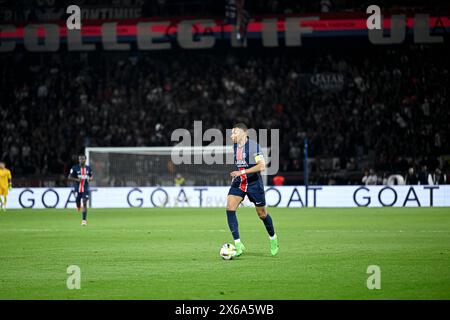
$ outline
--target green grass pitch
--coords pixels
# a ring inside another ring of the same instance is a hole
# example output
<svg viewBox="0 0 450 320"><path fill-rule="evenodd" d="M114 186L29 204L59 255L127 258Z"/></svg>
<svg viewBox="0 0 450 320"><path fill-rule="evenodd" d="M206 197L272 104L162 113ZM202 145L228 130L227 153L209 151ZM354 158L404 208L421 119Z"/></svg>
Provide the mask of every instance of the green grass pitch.
<svg viewBox="0 0 450 320"><path fill-rule="evenodd" d="M450 212L448 208L416 208L292 209L270 208L280 243L280 253L276 258L270 255L268 236L262 223L252 208L240 208L238 214L241 237L247 248L245 255L230 261L223 261L218 254L222 244L231 241L224 209L89 209L89 226L80 227L80 215L74 210L11 210L0 214L0 299L450 299ZM381 290L369 290L366 285L368 265L378 265L381 270ZM68 265L78 265L81 269L81 289L69 290L66 285Z"/></svg>

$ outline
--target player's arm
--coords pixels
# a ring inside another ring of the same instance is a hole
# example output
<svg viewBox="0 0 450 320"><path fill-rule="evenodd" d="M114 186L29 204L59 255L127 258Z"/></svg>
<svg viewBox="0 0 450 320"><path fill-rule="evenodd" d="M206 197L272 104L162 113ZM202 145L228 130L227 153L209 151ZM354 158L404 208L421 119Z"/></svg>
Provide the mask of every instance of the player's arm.
<svg viewBox="0 0 450 320"><path fill-rule="evenodd" d="M68 178L69 181L79 182L82 180L76 177L71 176L73 175L69 175Z"/></svg>
<svg viewBox="0 0 450 320"><path fill-rule="evenodd" d="M244 174L248 174L260 172L265 170L265 163L264 159L262 155L258 153L258 154L255 155L255 159L256 165L250 168L239 171L234 171L229 174L233 177L238 177Z"/></svg>
<svg viewBox="0 0 450 320"><path fill-rule="evenodd" d="M8 187L11 191L12 187L12 176L10 171L8 171Z"/></svg>
<svg viewBox="0 0 450 320"><path fill-rule="evenodd" d="M90 183L93 179L93 174L91 169L90 168L88 175L89 179L88 177L88 180Z"/></svg>
<svg viewBox="0 0 450 320"><path fill-rule="evenodd" d="M80 182L80 179L76 176L76 172L73 169L72 167L68 176L68 180L71 181Z"/></svg>

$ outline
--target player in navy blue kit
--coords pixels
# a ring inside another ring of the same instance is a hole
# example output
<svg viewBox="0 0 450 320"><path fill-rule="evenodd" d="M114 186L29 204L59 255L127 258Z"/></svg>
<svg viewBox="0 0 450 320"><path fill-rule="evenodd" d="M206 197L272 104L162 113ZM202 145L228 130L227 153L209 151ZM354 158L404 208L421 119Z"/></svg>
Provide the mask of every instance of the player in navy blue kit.
<svg viewBox="0 0 450 320"><path fill-rule="evenodd" d="M238 123L233 127L231 137L234 144L234 162L239 170L229 173L233 179L227 198L227 208L226 208L228 224L234 239L237 253L237 256L241 255L245 249L244 245L240 240L236 210L246 196L254 203L258 216L263 222L269 235L270 241L271 253L274 257L278 252L279 248L278 244L278 240L274 230L273 222L271 216L267 213L263 181L260 172L265 169L265 161L259 145L255 141L248 139L248 129L246 125L242 123Z"/></svg>
<svg viewBox="0 0 450 320"><path fill-rule="evenodd" d="M89 198L89 183L92 181L93 177L92 169L86 163L86 156L81 154L78 158L79 164L73 166L70 171L69 178L68 176L69 181L74 181L74 191L76 195L76 203L78 212L80 211L81 205L81 201L83 201L82 220L81 225L87 225L87 202Z"/></svg>

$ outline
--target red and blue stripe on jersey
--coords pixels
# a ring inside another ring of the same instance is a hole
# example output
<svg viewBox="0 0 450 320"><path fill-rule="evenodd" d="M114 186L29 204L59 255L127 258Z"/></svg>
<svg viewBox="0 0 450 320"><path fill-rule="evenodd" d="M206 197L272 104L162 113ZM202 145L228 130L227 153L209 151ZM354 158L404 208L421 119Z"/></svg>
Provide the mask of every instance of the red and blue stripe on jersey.
<svg viewBox="0 0 450 320"><path fill-rule="evenodd" d="M81 193L85 191L85 179L81 179L80 183L79 184L78 192ZM86 167L81 167L81 176L84 177L86 176Z"/></svg>
<svg viewBox="0 0 450 320"><path fill-rule="evenodd" d="M236 148L236 159L235 163L237 164L238 161L244 163L242 162L246 161L245 157L246 153L244 152L245 146L244 144L244 146ZM244 174L239 177L240 178L240 182L239 187L242 191L246 192L247 190L248 185L247 180L247 174ZM238 166L239 171L242 171L246 169L244 167L240 167Z"/></svg>

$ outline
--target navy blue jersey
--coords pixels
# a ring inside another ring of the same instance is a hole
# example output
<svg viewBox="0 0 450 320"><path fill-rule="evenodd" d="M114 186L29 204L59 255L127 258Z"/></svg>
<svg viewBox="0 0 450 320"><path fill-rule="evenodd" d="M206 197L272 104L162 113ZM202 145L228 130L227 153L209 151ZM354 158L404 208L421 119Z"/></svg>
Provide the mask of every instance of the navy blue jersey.
<svg viewBox="0 0 450 320"><path fill-rule="evenodd" d="M79 182L75 182L74 185L75 192L81 193L88 192L89 188L89 178L92 177L92 171L91 167L87 165L83 167L78 164L72 167L70 171L70 176L81 179L81 181Z"/></svg>
<svg viewBox="0 0 450 320"><path fill-rule="evenodd" d="M260 146L253 140L248 139L244 146L240 147L236 144L234 144L234 162L236 165L238 170L248 169L256 165L258 161L263 160L263 155ZM237 187L246 193L249 187L253 189L255 187L259 189L263 189L263 181L260 172L255 173L245 174L238 177L233 180L232 186Z"/></svg>

